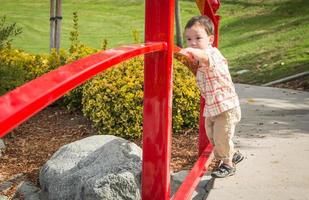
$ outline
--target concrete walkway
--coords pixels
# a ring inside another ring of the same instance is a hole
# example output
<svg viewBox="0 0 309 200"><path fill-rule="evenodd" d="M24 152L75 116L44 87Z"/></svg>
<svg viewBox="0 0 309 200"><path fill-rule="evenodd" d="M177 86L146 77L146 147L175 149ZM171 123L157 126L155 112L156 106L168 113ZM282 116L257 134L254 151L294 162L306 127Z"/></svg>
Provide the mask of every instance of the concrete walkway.
<svg viewBox="0 0 309 200"><path fill-rule="evenodd" d="M230 177L223 179L213 179L207 183L208 192L203 199L212 200L309 200L309 92L301 92L293 90L243 85L235 85L241 100L243 118L237 129L236 143L241 152L245 155L245 160L238 164L235 176Z"/></svg>

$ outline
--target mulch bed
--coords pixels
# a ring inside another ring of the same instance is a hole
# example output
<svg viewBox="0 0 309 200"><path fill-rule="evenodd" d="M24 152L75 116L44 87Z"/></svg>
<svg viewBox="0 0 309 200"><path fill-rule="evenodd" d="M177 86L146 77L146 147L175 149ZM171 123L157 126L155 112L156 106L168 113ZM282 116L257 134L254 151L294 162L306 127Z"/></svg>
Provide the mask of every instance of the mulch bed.
<svg viewBox="0 0 309 200"><path fill-rule="evenodd" d="M6 149L0 158L0 195L8 196L11 199L14 195L18 184L24 180L28 180L39 186L38 177L40 167L62 146L68 143L96 134L98 132L91 125L91 124L80 112L70 112L63 108L55 106L50 106L45 109L15 129L3 139L6 145ZM196 129L182 134L173 134L172 149L171 170L175 172L186 169L190 169L197 158L198 133ZM309 82L308 77L302 79L276 85L276 87L295 89L305 91L309 91ZM7 181L14 183L1 191L1 185ZM140 146L142 141L136 139L134 142Z"/></svg>

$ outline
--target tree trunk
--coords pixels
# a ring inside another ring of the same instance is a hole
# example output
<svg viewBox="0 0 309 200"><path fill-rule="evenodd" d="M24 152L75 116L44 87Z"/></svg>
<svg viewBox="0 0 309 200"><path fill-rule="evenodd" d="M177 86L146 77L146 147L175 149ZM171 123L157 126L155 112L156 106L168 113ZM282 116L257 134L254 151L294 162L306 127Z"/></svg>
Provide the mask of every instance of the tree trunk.
<svg viewBox="0 0 309 200"><path fill-rule="evenodd" d="M54 41L55 39L54 35L55 37L55 0L50 0L50 52L52 48L55 48L54 43L55 45Z"/></svg>
<svg viewBox="0 0 309 200"><path fill-rule="evenodd" d="M179 47L183 47L182 40L183 40L182 35L181 24L180 9L179 0L175 0L175 16L176 32L176 43Z"/></svg>
<svg viewBox="0 0 309 200"><path fill-rule="evenodd" d="M59 52L60 44L61 28L62 12L62 0L56 0L56 24L55 39L56 37L55 42L55 47L57 51L58 52Z"/></svg>

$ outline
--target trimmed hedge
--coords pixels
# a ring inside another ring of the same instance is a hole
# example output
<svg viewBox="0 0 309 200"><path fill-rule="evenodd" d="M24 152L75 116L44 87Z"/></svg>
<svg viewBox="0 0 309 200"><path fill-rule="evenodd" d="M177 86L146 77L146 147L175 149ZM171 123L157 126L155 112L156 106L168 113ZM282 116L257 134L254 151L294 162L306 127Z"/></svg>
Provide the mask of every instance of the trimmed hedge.
<svg viewBox="0 0 309 200"><path fill-rule="evenodd" d="M53 70L59 67L78 59L94 53L99 50L87 47L84 45L79 45L77 50L73 52L69 53L62 49L58 53L54 50L49 54L32 54L24 52L23 50L11 48L10 46L0 49L0 95L1 95L29 81ZM66 94L66 103L76 105L76 103L72 103L76 97L71 98L70 94ZM77 96L81 99L81 95Z"/></svg>
<svg viewBox="0 0 309 200"><path fill-rule="evenodd" d="M94 124L102 134L111 134L127 138L137 138L141 137L142 131L143 93L143 67L144 65L142 56L132 59L102 73L83 85L66 94L59 103L73 109L82 109L84 114L93 121ZM32 55L19 50L8 48L0 50L0 94L3 94L26 82L31 80L56 68L67 63L98 51L81 45L75 52L68 53L63 50L58 54L54 51L47 55ZM199 110L199 92L196 86L195 79L189 70L181 64L175 60L174 62L173 93L173 116L172 120L173 124L173 131L177 133L189 128L197 128L198 124Z"/></svg>
<svg viewBox="0 0 309 200"><path fill-rule="evenodd" d="M141 136L142 127L143 93L143 60L139 58L136 58L122 63L118 66L108 70L97 76L86 84L83 89L83 96L82 101L84 114L92 120L100 133L116 135L127 138L136 138Z"/></svg>
<svg viewBox="0 0 309 200"><path fill-rule="evenodd" d="M1 85L0 89L3 93L11 90L21 85L26 82L38 77L66 63L67 57L66 53L62 50L59 54L54 51L47 55L36 55L30 54L18 49L14 49L10 47L0 49L0 68L1 74L0 72ZM8 87L4 87L5 84Z"/></svg>
<svg viewBox="0 0 309 200"><path fill-rule="evenodd" d="M189 69L176 60L174 58L174 62L173 93L173 131L177 133L189 128L198 128L199 113L200 93L197 87L195 78Z"/></svg>
<svg viewBox="0 0 309 200"><path fill-rule="evenodd" d="M83 88L83 96L82 101L83 109L83 113L93 121L101 134L111 134L126 138L137 138L141 137L142 131L143 92L143 58L139 57L122 63L118 66L108 70L97 76L86 84ZM195 80L191 72L175 60L174 70L173 105L173 132L179 132L187 128L196 128L198 124L199 110L199 92L196 86Z"/></svg>
<svg viewBox="0 0 309 200"><path fill-rule="evenodd" d="M29 71L28 66L32 65L35 61L35 57L22 51L8 47L9 48L6 48L0 49L0 95L2 95L11 90L14 89L19 86L32 79L33 77L31 73L29 73Z"/></svg>

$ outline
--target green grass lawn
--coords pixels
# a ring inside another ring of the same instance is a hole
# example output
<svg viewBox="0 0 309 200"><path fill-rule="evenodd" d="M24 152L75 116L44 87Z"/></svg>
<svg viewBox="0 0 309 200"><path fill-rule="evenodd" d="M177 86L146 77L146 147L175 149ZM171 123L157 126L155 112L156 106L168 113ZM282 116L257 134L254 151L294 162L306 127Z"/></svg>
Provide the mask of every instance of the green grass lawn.
<svg viewBox="0 0 309 200"><path fill-rule="evenodd" d="M220 48L224 54L229 60L233 77L238 82L252 83L253 84L263 83L300 72L309 71L309 1L305 0L271 0L265 1L261 0L239 1L223 0L220 12L222 17L221 30L221 38ZM236 72L245 69L250 72L239 75Z"/></svg>
<svg viewBox="0 0 309 200"><path fill-rule="evenodd" d="M70 44L69 35L73 25L73 12L77 11L79 20L79 38L82 43L95 48L100 48L104 38L108 43L108 48L110 48L130 43L135 43L132 31L137 31L140 35L140 41L143 42L144 26L144 0L85 0L81 1L77 0L65 0L62 5L63 14L61 40L61 48L68 49ZM49 20L49 1L33 0L31 2L24 0L0 0L0 16L6 15L8 22L17 22L18 25L23 28L23 33L13 41L13 46L24 49L28 52L40 53L45 52L49 52L49 31L50 27ZM182 3L183 8L182 12L184 21L193 15L197 15L198 11L194 3L186 1Z"/></svg>
<svg viewBox="0 0 309 200"><path fill-rule="evenodd" d="M218 11L222 18L220 28L220 49L229 61L232 74L236 82L259 84L304 71L309 70L309 0L221 0L221 7ZM140 32L142 42L144 25L144 0L65 0L63 4L63 12L61 46L66 49L70 46L69 35L72 28L73 11L77 11L79 17L80 41L89 46L100 49L103 39L108 40L108 48L135 42L132 35L133 30ZM6 15L9 22L17 22L24 32L13 41L13 46L24 49L28 52L41 53L49 51L49 1L34 0L30 1L22 0L0 0L0 15ZM193 1L183 0L181 4L181 15L183 26L190 17L199 13ZM249 71L242 74L236 73L245 69Z"/></svg>
<svg viewBox="0 0 309 200"><path fill-rule="evenodd" d="M143 31L144 12L143 5L143 1L139 0L134 1L118 0L65 0L62 5L63 13L61 43L61 47L66 49L70 46L69 35L73 24L72 20L73 16L73 12L78 11L80 35L79 39L82 43L95 48L100 48L101 44L104 39L107 39L109 48L120 45L133 42L132 30ZM13 45L24 49L29 52L41 53L42 52L49 52L49 1L34 0L30 1L24 0L0 0L1 3L0 10L1 15L5 14L8 21L16 22L22 27L24 31L22 35L14 41Z"/></svg>

